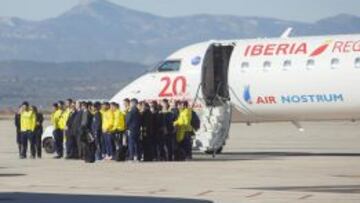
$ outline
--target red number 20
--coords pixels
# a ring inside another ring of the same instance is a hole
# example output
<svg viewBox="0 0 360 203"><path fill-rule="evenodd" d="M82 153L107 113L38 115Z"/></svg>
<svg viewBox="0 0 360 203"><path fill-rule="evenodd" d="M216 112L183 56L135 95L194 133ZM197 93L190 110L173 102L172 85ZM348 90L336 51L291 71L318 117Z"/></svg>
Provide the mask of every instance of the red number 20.
<svg viewBox="0 0 360 203"><path fill-rule="evenodd" d="M186 91L187 82L185 77L181 76L176 77L173 81L172 81L170 77L166 76L161 78L161 82L166 82L163 84L165 84L161 92L160 91L159 97L171 97L180 95L185 93ZM179 84L180 86L180 93L178 90Z"/></svg>

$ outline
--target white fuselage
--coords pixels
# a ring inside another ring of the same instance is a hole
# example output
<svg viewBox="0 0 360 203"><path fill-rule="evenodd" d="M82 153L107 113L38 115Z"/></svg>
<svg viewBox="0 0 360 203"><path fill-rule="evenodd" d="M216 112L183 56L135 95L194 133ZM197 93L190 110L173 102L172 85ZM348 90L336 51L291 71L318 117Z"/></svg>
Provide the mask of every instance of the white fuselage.
<svg viewBox="0 0 360 203"><path fill-rule="evenodd" d="M350 35L346 36L332 36L299 38L238 41L231 58L229 73L229 83L232 102L240 112L242 121L285 121L322 120L347 120L360 118L360 93L356 90L360 83L360 35Z"/></svg>
<svg viewBox="0 0 360 203"><path fill-rule="evenodd" d="M164 98L194 100L198 92L199 83L203 83L202 79L203 59L210 44L231 44L235 47L232 52L228 69L228 84L231 102L236 112L235 121L246 122L292 121L321 120L347 120L360 119L360 93L357 89L360 85L360 35L339 35L337 36L329 36L294 38L259 39L243 40L211 41L190 46L180 50L169 57L165 61L178 60L181 64L180 69L176 71L155 72L144 75L130 84L117 94L112 100L121 103L122 99L129 97L135 97L141 100L156 100ZM198 108L203 108L205 104L201 104L201 90Z"/></svg>

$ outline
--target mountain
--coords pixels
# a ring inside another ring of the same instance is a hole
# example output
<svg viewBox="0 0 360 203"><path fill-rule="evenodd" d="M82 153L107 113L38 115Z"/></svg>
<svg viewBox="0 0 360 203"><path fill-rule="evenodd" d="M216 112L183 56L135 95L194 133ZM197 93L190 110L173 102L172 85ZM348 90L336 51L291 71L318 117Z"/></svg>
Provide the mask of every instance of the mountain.
<svg viewBox="0 0 360 203"><path fill-rule="evenodd" d="M48 107L54 102L60 99L65 99L70 97L76 99L110 99L116 93L126 84L142 74L146 71L146 67L139 64L117 61L80 62L53 63L47 62L19 61L1 61L0 66L0 110L9 107L15 107L25 100L37 105Z"/></svg>
<svg viewBox="0 0 360 203"><path fill-rule="evenodd" d="M278 36L288 27L294 27L294 35L346 34L347 33L360 33L360 17L343 14L320 20L314 23L306 23L267 18L230 16L222 15L201 15L167 18L125 8L104 0L88 0L82 2L70 10L57 17L41 21L28 21L17 18L0 18L0 60L26 60L56 62L77 61L118 60L136 62L147 64L156 62L177 49L192 43L214 39L230 39L268 37Z"/></svg>

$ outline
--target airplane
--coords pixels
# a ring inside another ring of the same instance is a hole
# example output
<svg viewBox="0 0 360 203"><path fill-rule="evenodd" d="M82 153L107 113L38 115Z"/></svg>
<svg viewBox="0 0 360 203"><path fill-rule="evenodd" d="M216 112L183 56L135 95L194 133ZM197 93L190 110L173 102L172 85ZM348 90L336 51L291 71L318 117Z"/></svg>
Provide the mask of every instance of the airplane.
<svg viewBox="0 0 360 203"><path fill-rule="evenodd" d="M228 137L231 122L242 122L248 124L262 122L291 122L302 132L300 122L307 121L346 120L353 121L360 119L360 92L356 89L360 81L360 34L299 37L290 37L291 29L287 29L281 37L275 38L228 40L212 40L191 45L181 49L172 54L159 64L153 71L141 76L126 86L110 100L121 104L124 98L136 98L140 100L160 100L165 98L172 100L189 100L201 119L201 129L195 133L194 149L208 153L220 153L225 145Z"/></svg>

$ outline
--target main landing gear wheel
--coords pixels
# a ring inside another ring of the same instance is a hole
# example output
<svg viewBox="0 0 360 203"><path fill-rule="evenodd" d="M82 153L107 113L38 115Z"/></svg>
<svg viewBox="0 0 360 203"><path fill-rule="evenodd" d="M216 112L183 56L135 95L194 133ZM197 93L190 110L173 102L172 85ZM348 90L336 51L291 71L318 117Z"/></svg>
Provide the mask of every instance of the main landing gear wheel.
<svg viewBox="0 0 360 203"><path fill-rule="evenodd" d="M55 152L55 144L54 139L50 138L45 138L47 139L43 140L43 147L45 150L45 152L51 154Z"/></svg>
<svg viewBox="0 0 360 203"><path fill-rule="evenodd" d="M223 147L221 147L215 151L215 155L216 154L221 154L222 153ZM214 151L212 150L206 150L205 153L211 155L213 155L214 153Z"/></svg>

